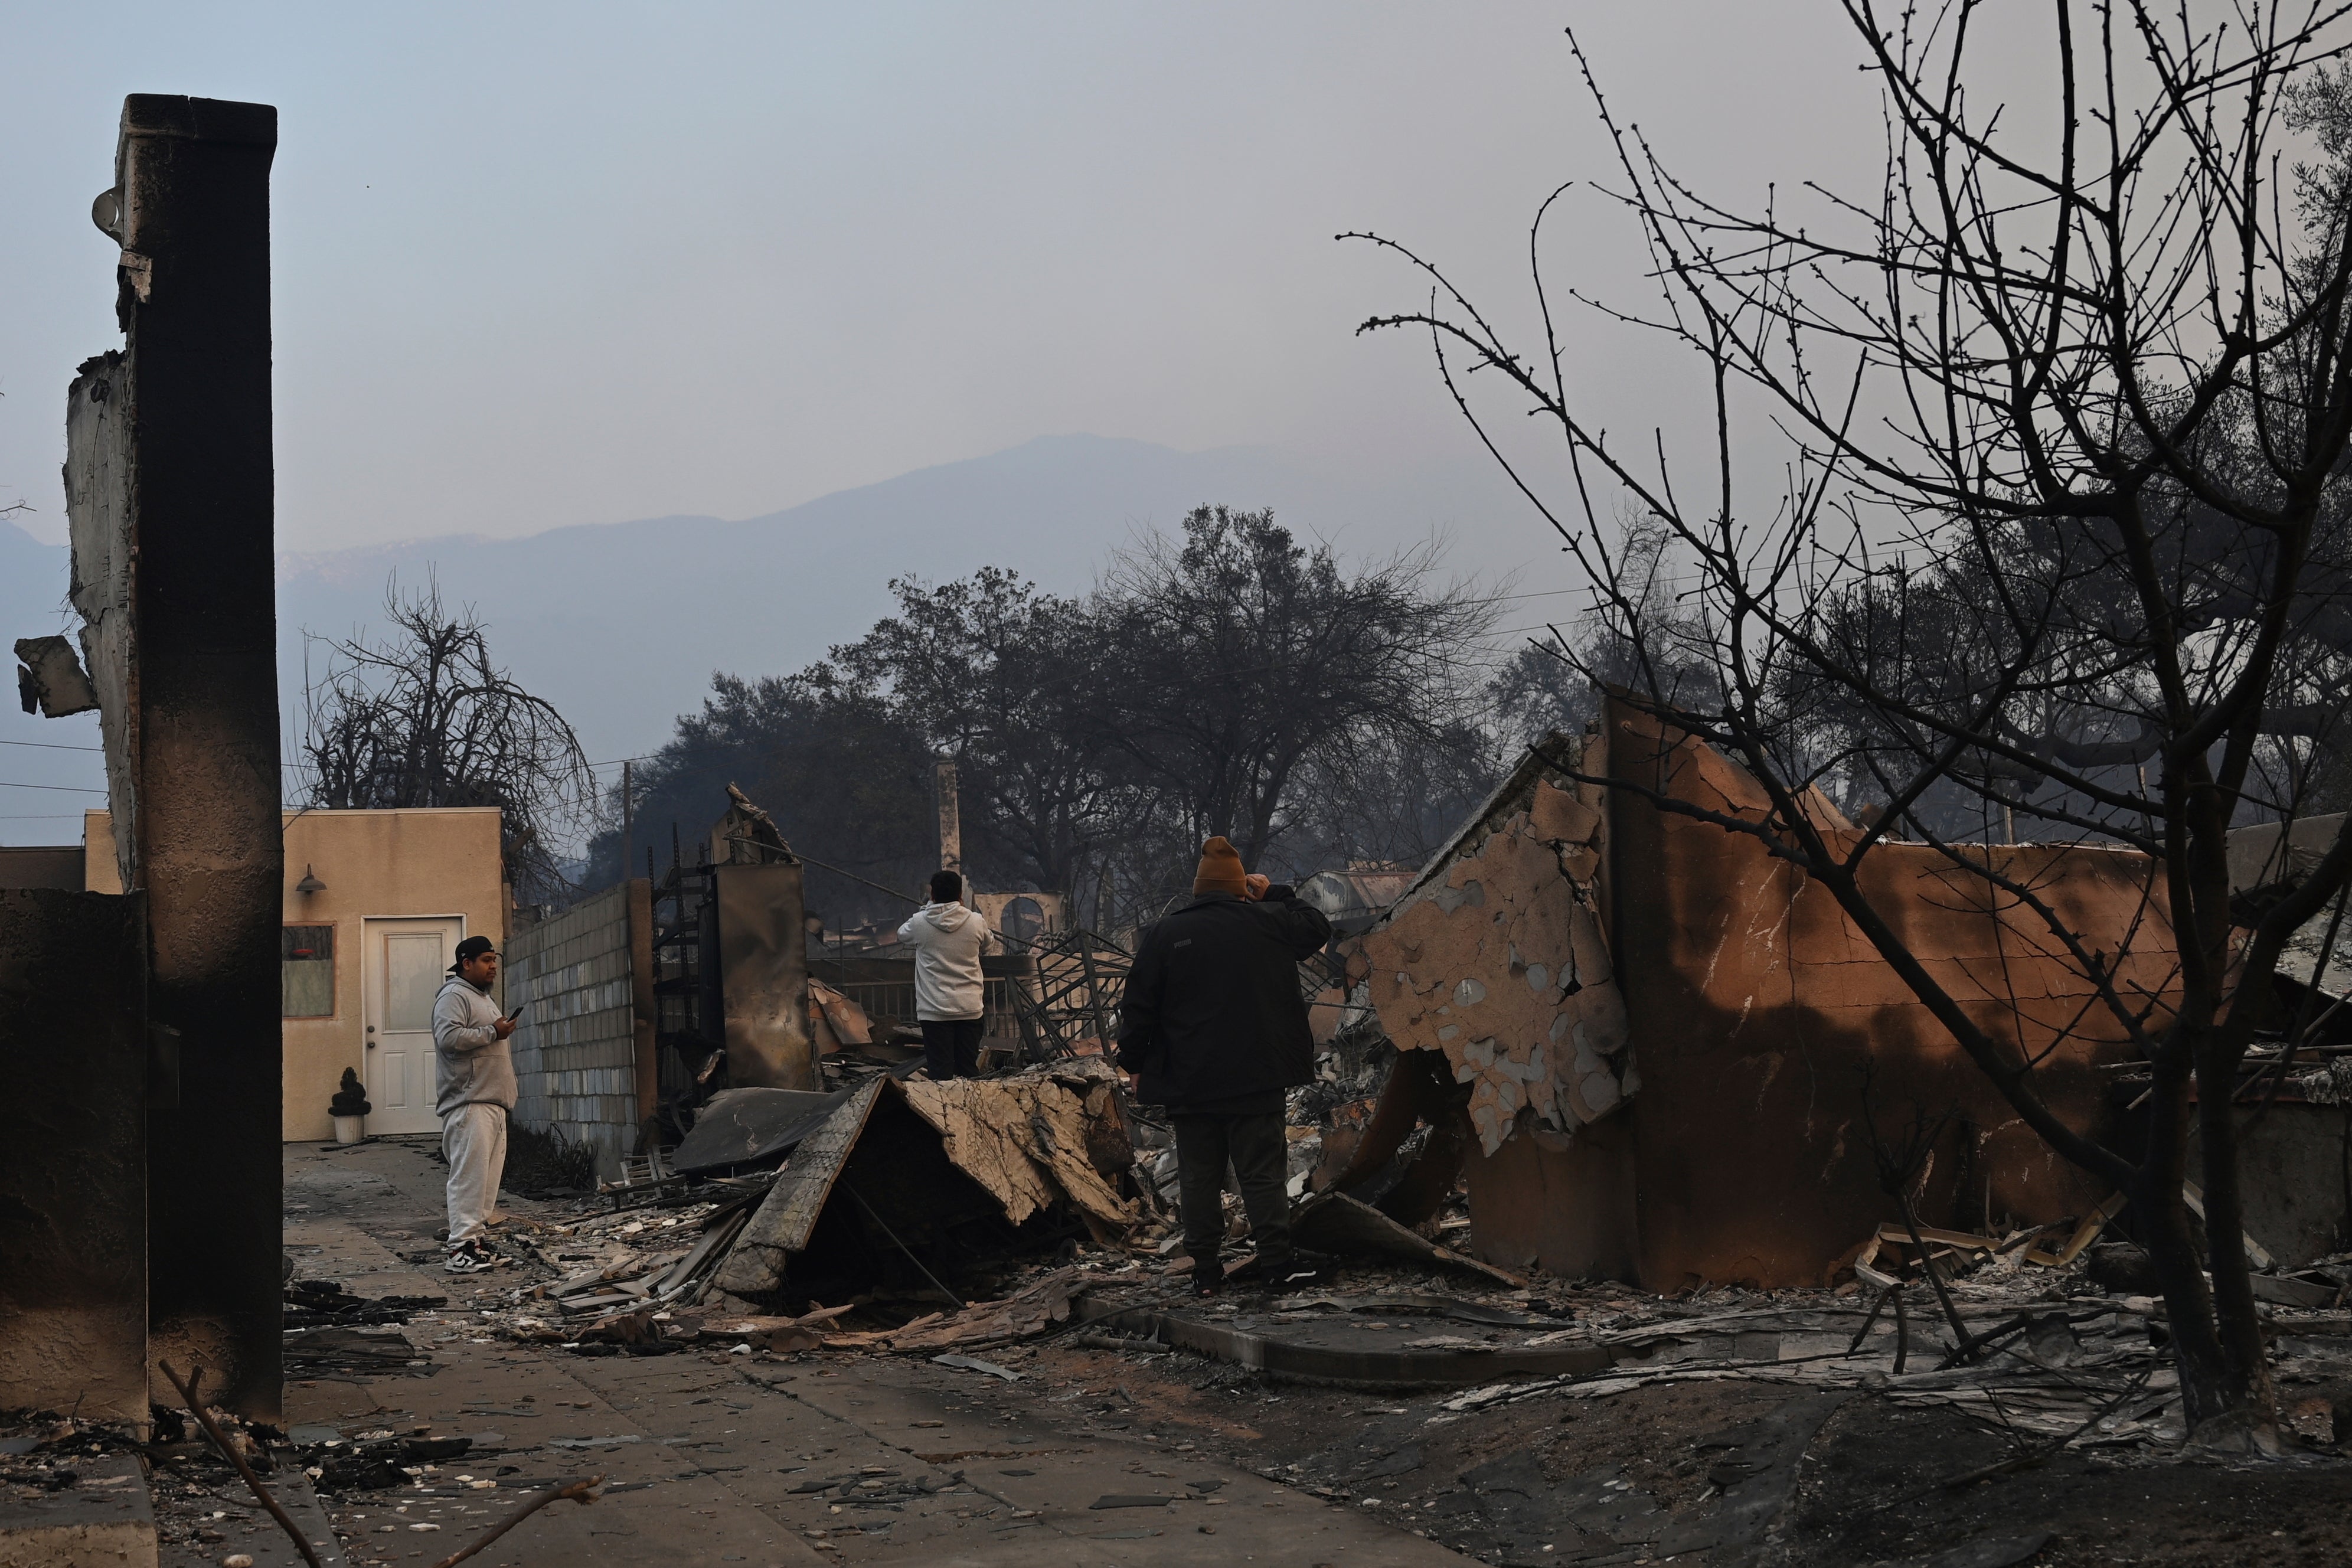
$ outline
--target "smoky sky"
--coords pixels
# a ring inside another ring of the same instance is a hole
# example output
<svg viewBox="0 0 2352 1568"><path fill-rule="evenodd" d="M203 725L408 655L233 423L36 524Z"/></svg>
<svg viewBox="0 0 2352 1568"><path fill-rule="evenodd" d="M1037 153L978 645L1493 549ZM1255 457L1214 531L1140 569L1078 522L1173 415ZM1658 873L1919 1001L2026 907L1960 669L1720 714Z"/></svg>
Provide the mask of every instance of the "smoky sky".
<svg viewBox="0 0 2352 1568"><path fill-rule="evenodd" d="M111 252L87 209L108 184L120 100L134 90L266 100L281 111L273 217L279 541L291 551L682 513L752 516L845 487L1066 431L1137 437L1191 450L1235 443L1279 446L1379 469L1474 450L1416 341L1353 335L1364 315L1419 303L1424 288L1397 261L1332 236L1376 228L1442 259L1511 322L1527 321L1526 219L1560 182L1609 183L1608 153L1562 31L1574 25L1621 113L1711 191L1749 199L1777 180L1868 178L1877 155L1874 88L1831 0L1645 0L1641 4L729 5L5 5L10 87L0 98L0 503L22 498L29 532L61 540L62 391L79 359L114 344ZM1702 384L1657 339L1583 317L1571 326L1572 378L1603 392L1622 427L1676 422ZM1595 189L1565 202L1552 235L1552 273L1608 293L1642 289L1638 237Z"/></svg>

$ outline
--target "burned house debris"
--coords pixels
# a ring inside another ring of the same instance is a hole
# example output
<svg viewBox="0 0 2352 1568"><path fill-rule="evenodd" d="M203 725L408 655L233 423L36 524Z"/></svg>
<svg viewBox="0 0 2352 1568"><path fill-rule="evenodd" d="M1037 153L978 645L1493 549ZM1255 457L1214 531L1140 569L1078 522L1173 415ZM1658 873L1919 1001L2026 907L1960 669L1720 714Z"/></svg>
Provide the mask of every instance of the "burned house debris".
<svg viewBox="0 0 2352 1568"><path fill-rule="evenodd" d="M1892 1282L1932 1253L1956 1266L2004 1258L2031 1268L2076 1266L2118 1212L2018 1124L1830 903L1749 843L1590 780L1623 776L1727 813L1765 809L1737 765L1629 710L1612 710L1611 729L1537 747L1421 873L1393 876L1394 902L1335 962L1301 969L1322 1010L1324 1080L1294 1095L1294 1191L1301 1244L1344 1258L1389 1259L1521 1289L1532 1276L1622 1280L1650 1289L1826 1287L1854 1277ZM746 1310L826 1300L879 1281L957 1300L944 1279L1027 1250L1022 1230L1055 1214L1062 1237L1116 1246L1161 1209L1171 1164L1163 1134L1129 1105L1099 1059L1076 1053L1007 1079L939 1085L874 1068L824 1093L733 1089L700 1109L705 1121L667 1159L677 1176L728 1176L782 1160L756 1205L738 1200L719 1241L649 1288L694 1304L731 1297ZM1910 891L1928 962L1977 980L1978 1005L2048 1047L2053 1101L2084 1126L2111 1127L2128 1109L2129 1052L2074 1031L2082 999L2020 921L1952 898L1931 857L1890 846L1880 875ZM2169 961L2144 863L2124 852L2001 846L2158 997ZM1874 1104L1954 1107L1918 1161L1904 1218L1874 1157ZM873 1031L864 1010L820 987L803 1014L841 1039ZM1818 796L1809 806L1831 832L1853 831ZM2315 1240L2282 1255L2306 1264L2331 1251Z"/></svg>
<svg viewBox="0 0 2352 1568"><path fill-rule="evenodd" d="M1097 1241L1122 1237L1137 1217L1136 1204L1108 1184L1132 1162L1104 1067L1099 1061L1061 1071L1035 1070L1009 1079L933 1083L883 1075L853 1090L810 1132L756 1211L715 1279L720 1290L753 1301L790 1289L796 1296L846 1294L881 1271L916 1288L1011 1253L1043 1250L1067 1236L1071 1218Z"/></svg>
<svg viewBox="0 0 2352 1568"><path fill-rule="evenodd" d="M2154 1468L2192 1435L2177 1310L2154 1285L2133 1208L2035 1137L1824 887L1726 824L1768 821L1773 800L1730 756L1626 702L1533 747L1423 865L1357 861L1302 880L1338 939L1297 967L1318 1076L1285 1098L1294 1233L1312 1276L1188 1280L1169 1117L1138 1102L1109 1054L1132 934L1087 931L1064 894L974 894L1006 949L987 960L982 1074L935 1081L922 1070L911 965L887 924L829 930L803 885L814 866L732 784L707 835L503 934L520 1131L555 1150L562 1178L513 1182L476 1273L440 1279L430 1119L363 1135L373 1085L348 1069L323 1105L339 1141L272 1138L288 1037L268 999L331 979L333 951L289 922L265 639L268 546L265 182L275 117L257 106L142 98L126 104L114 234L130 349L89 363L72 388L69 463L81 643L20 642L29 706L102 713L120 892L20 856L0 897L0 1030L22 1072L0 1161L0 1562L90 1561L457 1563L535 1519L518 1561L990 1563L1056 1552L1113 1563L1755 1562L2022 1563L2057 1537L2025 1496L2107 1510L2116 1475ZM2296 1545L2320 1545L2352 1487L2352 962L2342 900L2305 923L2258 988L2272 1014L2233 1092L2249 1193L2242 1221L2284 1438L2209 1464L2205 1499L2306 1488ZM1982 1027L2016 1045L2064 1125L2128 1149L2158 1086L2133 1042L2101 1027L2079 955L1951 869L1953 847L1886 840L1861 872L1917 958ZM2157 863L2123 848L1989 842L1961 847L2058 910L2115 985L2162 1017L2180 984ZM2251 910L2293 888L2344 826L2328 817L2242 830L2231 847L2233 889ZM933 773L940 862L961 864L954 763ZM1811 790L1780 805L1836 843L1862 831ZM226 366L214 409L189 344ZM541 1510L594 1501L594 1526Z"/></svg>
<svg viewBox="0 0 2352 1568"><path fill-rule="evenodd" d="M1869 1117L1926 1105L1952 1114L1915 1196L1923 1222L1948 1229L2056 1226L2105 1199L2025 1127L1826 894L1749 839L1649 804L1641 788L1730 815L1765 813L1766 797L1735 763L1620 705L1596 733L1538 745L1347 961L1400 1053L1431 1052L1470 1094L1459 1111L1475 1146L1466 1162L1474 1249L1503 1265L1635 1280L1654 1290L1736 1282L1769 1288L1832 1283L1892 1210L1874 1158ZM2074 1125L2105 1125L2114 1075L2135 1053L2084 1030L2088 985L2029 922L1968 896L1927 847L1888 844L1871 861L1885 905L1903 908L1916 950L1983 1016L2044 1059L2045 1097ZM2122 982L2162 997L2172 963L2147 861L2122 850L1993 846L2115 960ZM1816 795L1810 806L1826 832L1853 831ZM1632 789L1573 783L1571 773L1628 782Z"/></svg>
<svg viewBox="0 0 2352 1568"><path fill-rule="evenodd" d="M667 869L590 894L569 908L520 927L508 940L505 995L525 1013L514 1039L520 1125L590 1152L600 1181L656 1173L706 1111L747 1088L820 1095L872 1071L909 1070L920 1058L911 957L888 942L826 931L805 905L803 866L761 808L732 786L719 819L692 850L675 844ZM979 896L1002 926L1006 952L986 956L985 1060L995 1067L1056 1061L1098 1053L1128 958L1112 942L1066 924L1058 897L1018 893Z"/></svg>

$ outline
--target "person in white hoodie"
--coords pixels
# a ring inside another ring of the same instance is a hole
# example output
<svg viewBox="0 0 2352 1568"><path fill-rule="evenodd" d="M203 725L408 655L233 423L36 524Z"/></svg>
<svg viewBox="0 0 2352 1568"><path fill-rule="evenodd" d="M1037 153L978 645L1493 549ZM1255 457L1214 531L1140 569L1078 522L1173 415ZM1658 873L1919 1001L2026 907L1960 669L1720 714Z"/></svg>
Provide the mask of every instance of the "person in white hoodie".
<svg viewBox="0 0 2352 1568"><path fill-rule="evenodd" d="M935 1080L978 1075L984 1005L982 955L993 938L985 918L961 902L963 881L958 871L942 869L929 879L930 900L917 910L898 930L898 940L915 949L917 1017L924 1037L927 1074Z"/></svg>

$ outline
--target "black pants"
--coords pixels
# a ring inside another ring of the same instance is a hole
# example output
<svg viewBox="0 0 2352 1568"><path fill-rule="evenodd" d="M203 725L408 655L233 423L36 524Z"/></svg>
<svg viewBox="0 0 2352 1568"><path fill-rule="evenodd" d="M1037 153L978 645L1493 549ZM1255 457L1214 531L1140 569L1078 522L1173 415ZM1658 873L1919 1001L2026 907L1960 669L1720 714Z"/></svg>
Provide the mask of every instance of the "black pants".
<svg viewBox="0 0 2352 1568"><path fill-rule="evenodd" d="M1235 1174L1263 1274L1288 1265L1292 1252L1286 1185L1287 1162L1285 1116L1279 1114L1191 1114L1171 1111L1179 1163L1180 1205L1184 1238L1197 1278L1220 1279L1219 1253L1225 1227L1221 1199L1228 1161Z"/></svg>
<svg viewBox="0 0 2352 1568"><path fill-rule="evenodd" d="M960 1020L919 1020L919 1026L924 1038L925 1066L928 1074L935 1082L957 1077L976 1077L979 1071L979 1047L982 1037L983 1018Z"/></svg>

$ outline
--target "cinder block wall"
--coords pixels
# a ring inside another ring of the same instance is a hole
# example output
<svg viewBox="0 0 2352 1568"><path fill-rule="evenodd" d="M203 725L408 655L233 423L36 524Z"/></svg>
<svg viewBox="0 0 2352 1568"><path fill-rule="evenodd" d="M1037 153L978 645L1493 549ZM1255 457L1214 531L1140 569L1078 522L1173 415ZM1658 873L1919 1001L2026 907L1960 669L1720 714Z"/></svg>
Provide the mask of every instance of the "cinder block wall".
<svg viewBox="0 0 2352 1568"><path fill-rule="evenodd" d="M625 882L601 892L547 921L511 932L504 952L503 994L509 1010L528 1005L511 1042L520 1089L514 1121L534 1130L560 1129L566 1138L595 1148L600 1178L617 1176L621 1156L634 1151L638 1121L629 887Z"/></svg>

